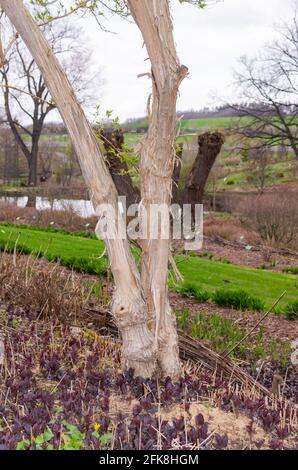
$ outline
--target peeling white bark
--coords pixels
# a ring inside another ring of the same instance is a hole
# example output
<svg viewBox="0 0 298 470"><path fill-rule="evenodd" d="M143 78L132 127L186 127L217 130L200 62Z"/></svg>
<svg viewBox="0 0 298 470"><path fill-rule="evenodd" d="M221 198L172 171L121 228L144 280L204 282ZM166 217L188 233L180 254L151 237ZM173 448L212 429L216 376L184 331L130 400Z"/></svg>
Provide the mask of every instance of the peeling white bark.
<svg viewBox="0 0 298 470"><path fill-rule="evenodd" d="M172 177L175 159L176 117L176 104L179 87L181 82L187 74L187 68L179 64L174 41L168 0L127 0L130 10L143 36L152 67L152 105L149 116L149 130L141 145L141 161L140 170L142 203L149 214L151 204L165 204L170 207L172 195ZM154 334L158 350L158 360L164 375L175 377L180 375L180 367L176 321L169 304L167 287L170 240L162 240L160 227L158 239L150 239L143 241L142 264L142 285L146 300L151 327Z"/></svg>

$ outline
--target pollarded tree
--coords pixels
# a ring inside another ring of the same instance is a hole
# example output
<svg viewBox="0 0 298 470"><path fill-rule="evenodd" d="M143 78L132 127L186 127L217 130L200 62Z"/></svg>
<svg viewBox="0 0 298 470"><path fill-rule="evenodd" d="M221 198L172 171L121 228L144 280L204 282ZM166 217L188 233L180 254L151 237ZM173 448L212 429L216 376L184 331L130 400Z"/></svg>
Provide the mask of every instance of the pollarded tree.
<svg viewBox="0 0 298 470"><path fill-rule="evenodd" d="M153 237L149 234L142 244L141 271L139 273L126 238L117 237L114 218L108 219L109 229L109 237L102 232L103 204L109 204L118 216L118 229L126 230L124 218L118 212L118 195L95 136L74 93L71 85L42 32L21 0L0 0L0 5L29 49L40 70L68 130L82 169L95 208L101 208L98 214L99 220L96 231L97 235L104 238L115 283L112 305L112 312L116 323L121 333L123 342L122 355L124 368L134 368L136 374L145 377L151 376L158 371L167 376L178 377L181 371L178 350L178 341L175 318L170 307L167 287L170 238L164 239L160 225ZM175 159L176 117L176 103L179 86L188 73L187 68L180 64L176 51L173 35L169 0L128 0L122 3L117 0L113 4L117 8L127 8L141 31L151 64L152 95L148 107L149 128L147 134L141 143L140 156L140 185L142 209L150 209L151 204L162 204L168 207L171 203L172 191L172 177ZM102 5L101 1L75 2L73 10L92 5L93 15L97 4ZM202 1L189 1L202 6ZM67 11L63 11L60 16L68 15Z"/></svg>

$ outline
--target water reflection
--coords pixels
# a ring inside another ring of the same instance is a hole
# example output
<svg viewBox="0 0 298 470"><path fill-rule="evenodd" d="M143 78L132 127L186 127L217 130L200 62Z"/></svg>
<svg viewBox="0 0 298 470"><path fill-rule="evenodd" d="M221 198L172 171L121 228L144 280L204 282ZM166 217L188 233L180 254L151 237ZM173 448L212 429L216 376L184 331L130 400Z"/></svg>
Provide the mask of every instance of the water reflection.
<svg viewBox="0 0 298 470"><path fill-rule="evenodd" d="M34 207L38 210L63 210L61 211L71 210L75 211L79 216L84 217L89 217L94 215L93 207L90 201L86 200L60 199L51 199L43 197L37 196L1 196L0 201L15 204L19 207Z"/></svg>

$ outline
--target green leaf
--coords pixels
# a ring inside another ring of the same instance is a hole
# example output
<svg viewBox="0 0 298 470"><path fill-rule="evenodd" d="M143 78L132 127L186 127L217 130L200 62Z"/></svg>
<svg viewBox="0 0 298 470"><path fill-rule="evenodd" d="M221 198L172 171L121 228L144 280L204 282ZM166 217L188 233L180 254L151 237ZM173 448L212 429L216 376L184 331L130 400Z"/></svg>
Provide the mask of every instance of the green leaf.
<svg viewBox="0 0 298 470"><path fill-rule="evenodd" d="M30 441L27 439L25 439L21 441L17 444L16 449L17 450L26 450L30 445Z"/></svg>
<svg viewBox="0 0 298 470"><path fill-rule="evenodd" d="M100 443L105 446L106 445L112 440L113 435L112 433L108 433L101 436L100 441Z"/></svg>

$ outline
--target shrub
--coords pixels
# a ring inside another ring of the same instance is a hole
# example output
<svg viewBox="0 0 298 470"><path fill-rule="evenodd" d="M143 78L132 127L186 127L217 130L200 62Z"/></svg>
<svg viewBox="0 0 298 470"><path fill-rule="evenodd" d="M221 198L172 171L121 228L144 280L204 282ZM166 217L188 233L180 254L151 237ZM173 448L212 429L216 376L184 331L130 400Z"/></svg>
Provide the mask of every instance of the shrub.
<svg viewBox="0 0 298 470"><path fill-rule="evenodd" d="M177 288L177 291L182 297L187 298L193 298L198 301L201 302L207 302L210 298L210 293L205 290L203 290L195 284L188 282L184 282L182 285Z"/></svg>
<svg viewBox="0 0 298 470"><path fill-rule="evenodd" d="M217 289L211 299L218 305L224 307L232 307L238 309L251 309L255 311L260 311L264 310L264 302L257 297L251 295L243 289L236 290Z"/></svg>
<svg viewBox="0 0 298 470"><path fill-rule="evenodd" d="M298 274L298 266L287 266L289 267L285 267L283 270L284 273L295 274L295 275Z"/></svg>
<svg viewBox="0 0 298 470"><path fill-rule="evenodd" d="M285 246L295 241L298 231L298 219L297 202L294 195L290 193L284 193L264 194L253 199L251 198L240 205L239 210L241 217L241 222L247 227L257 232L263 242L270 246Z"/></svg>
<svg viewBox="0 0 298 470"><path fill-rule="evenodd" d="M86 218L82 217L75 213L72 207L65 206L63 210L38 210L33 207L19 207L14 204L0 202L0 222L11 223L20 223L27 224L31 226L37 226L66 229L68 231L81 231L85 232L87 227L89 231L93 231L97 222L97 218L94 216ZM48 195L49 199L53 199L56 195Z"/></svg>
<svg viewBox="0 0 298 470"><path fill-rule="evenodd" d="M298 301L295 301L291 303L288 303L283 312L285 316L288 320L293 320L298 319Z"/></svg>
<svg viewBox="0 0 298 470"><path fill-rule="evenodd" d="M229 240L235 240L238 234L243 233L243 230L240 223L238 221L231 219L226 220L222 219L211 218L207 217L209 218L204 222L204 234L208 237L220 237ZM206 254L205 256L209 256L209 252L208 255Z"/></svg>
<svg viewBox="0 0 298 470"><path fill-rule="evenodd" d="M0 298L7 302L12 301L17 304L22 306L25 310L37 312L45 318L51 318L55 317L65 319L70 317L79 318L88 302L91 294L91 288L82 283L81 279L72 273L66 274L64 270L51 266L32 258L32 262L29 267L27 260L20 257L13 258L4 254L1 257L1 274L4 276L5 282L0 283Z"/></svg>

